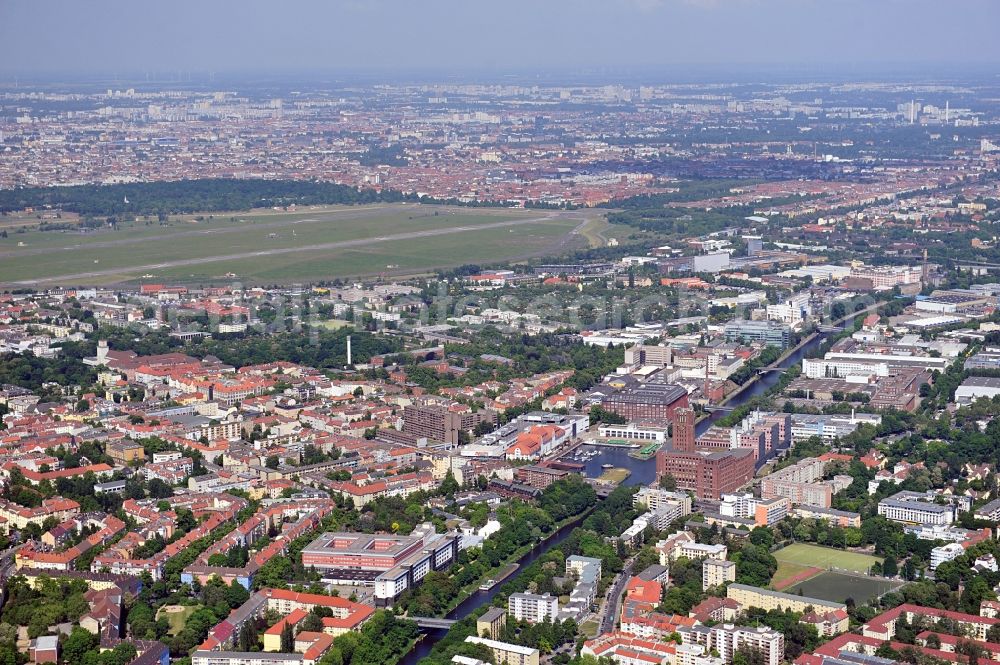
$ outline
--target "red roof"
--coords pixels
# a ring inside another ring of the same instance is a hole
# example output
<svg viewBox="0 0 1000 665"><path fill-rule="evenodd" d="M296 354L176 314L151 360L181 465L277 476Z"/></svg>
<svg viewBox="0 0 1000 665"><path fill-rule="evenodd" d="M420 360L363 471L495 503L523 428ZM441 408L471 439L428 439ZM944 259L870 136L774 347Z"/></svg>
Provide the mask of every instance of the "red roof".
<svg viewBox="0 0 1000 665"><path fill-rule="evenodd" d="M659 604L662 594L662 588L659 582L642 580L640 577L632 577L629 581L626 587L626 596L631 600L655 604Z"/></svg>

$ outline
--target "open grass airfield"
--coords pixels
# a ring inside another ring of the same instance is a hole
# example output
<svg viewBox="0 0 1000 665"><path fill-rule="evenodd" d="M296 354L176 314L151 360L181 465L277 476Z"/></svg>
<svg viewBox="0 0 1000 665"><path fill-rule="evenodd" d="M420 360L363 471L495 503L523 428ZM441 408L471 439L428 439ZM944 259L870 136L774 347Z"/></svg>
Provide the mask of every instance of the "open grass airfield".
<svg viewBox="0 0 1000 665"><path fill-rule="evenodd" d="M102 285L158 280L174 283L281 283L376 275L407 275L466 264L513 261L598 246L610 232L602 214L595 210L563 211L470 208L411 204L356 206L334 206L282 211L267 210L172 218L166 223L142 220L121 224L118 229L40 231L35 229L19 232L8 226L8 238L0 238L0 284L6 288Z"/></svg>

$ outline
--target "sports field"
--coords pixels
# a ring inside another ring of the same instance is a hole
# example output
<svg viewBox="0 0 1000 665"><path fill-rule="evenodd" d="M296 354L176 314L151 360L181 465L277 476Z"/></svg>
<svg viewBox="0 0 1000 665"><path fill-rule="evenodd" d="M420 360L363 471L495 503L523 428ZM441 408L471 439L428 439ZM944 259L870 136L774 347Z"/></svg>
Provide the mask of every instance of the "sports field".
<svg viewBox="0 0 1000 665"><path fill-rule="evenodd" d="M903 583L878 577L830 572L823 572L818 575L785 589L783 592L842 603L851 598L858 604L863 604L871 599L882 595L899 587Z"/></svg>
<svg viewBox="0 0 1000 665"><path fill-rule="evenodd" d="M775 557L780 562L784 561L805 566L813 566L821 568L837 568L859 572L866 572L875 562L881 562L881 558L865 554L841 550L803 543L795 543L773 553Z"/></svg>
<svg viewBox="0 0 1000 665"><path fill-rule="evenodd" d="M778 590L787 591L786 587L811 578L831 568L862 573L866 573L873 564L882 560L878 557L802 543L795 543L775 552L774 555L778 562L778 568L772 579L772 587Z"/></svg>
<svg viewBox="0 0 1000 665"><path fill-rule="evenodd" d="M123 223L118 230L103 229L87 232L78 230L14 233L0 239L0 284L8 286L105 284L158 279L203 283L239 280L246 283L308 281L363 275L403 274L467 264L515 260L585 248L589 241L577 230L586 223L594 229L593 213L499 209L476 209L406 204L347 207L324 207L286 212L220 213L197 220L192 216L171 219L167 224L146 220Z"/></svg>

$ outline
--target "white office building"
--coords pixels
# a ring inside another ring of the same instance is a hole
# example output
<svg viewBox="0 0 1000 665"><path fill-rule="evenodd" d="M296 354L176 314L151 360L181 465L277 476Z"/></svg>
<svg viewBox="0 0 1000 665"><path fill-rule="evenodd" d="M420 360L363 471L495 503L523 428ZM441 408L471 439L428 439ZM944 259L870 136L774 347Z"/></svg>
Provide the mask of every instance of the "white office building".
<svg viewBox="0 0 1000 665"><path fill-rule="evenodd" d="M943 504L935 503L933 498L925 494L914 492L903 491L882 500L878 505L878 514L894 521L915 524L938 525L947 525L953 523L957 517L957 508L950 503Z"/></svg>

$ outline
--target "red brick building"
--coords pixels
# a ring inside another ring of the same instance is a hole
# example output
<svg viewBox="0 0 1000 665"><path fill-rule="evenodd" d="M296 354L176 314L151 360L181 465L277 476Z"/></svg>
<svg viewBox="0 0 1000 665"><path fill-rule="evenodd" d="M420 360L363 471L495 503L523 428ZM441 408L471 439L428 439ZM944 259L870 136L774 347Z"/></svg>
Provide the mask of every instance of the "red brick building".
<svg viewBox="0 0 1000 665"><path fill-rule="evenodd" d="M734 492L751 481L755 471L753 451L746 449L727 451L701 451L689 452L661 451L657 453L657 480L668 474L676 479L678 489L694 491L697 498L708 499L720 499L722 494Z"/></svg>
<svg viewBox="0 0 1000 665"><path fill-rule="evenodd" d="M666 422L674 420L676 411L689 406L687 391L682 386L662 383L646 383L634 388L625 390L605 396L601 405L605 410L612 411L632 421L638 420Z"/></svg>
<svg viewBox="0 0 1000 665"><path fill-rule="evenodd" d="M674 416L672 439L673 451L680 452L694 452L696 443L695 427L696 419L694 410L687 407L676 409Z"/></svg>
<svg viewBox="0 0 1000 665"><path fill-rule="evenodd" d="M514 476L516 482L532 487L540 489L544 489L555 482L569 475L569 471L535 465L530 465L515 469Z"/></svg>

